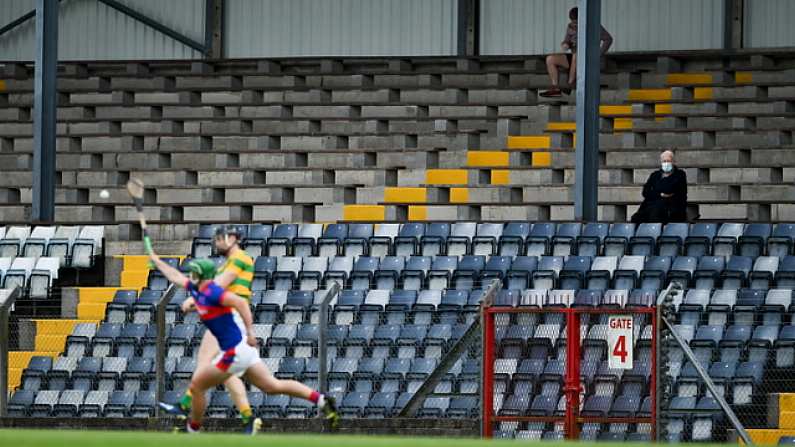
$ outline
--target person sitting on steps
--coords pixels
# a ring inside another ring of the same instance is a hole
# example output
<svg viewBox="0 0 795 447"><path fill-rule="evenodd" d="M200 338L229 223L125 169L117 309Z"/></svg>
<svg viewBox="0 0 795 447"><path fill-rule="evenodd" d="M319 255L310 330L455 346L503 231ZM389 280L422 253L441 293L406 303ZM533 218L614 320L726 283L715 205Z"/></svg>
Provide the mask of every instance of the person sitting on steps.
<svg viewBox="0 0 795 447"><path fill-rule="evenodd" d="M570 94L572 89L576 87L577 42L578 7L573 7L569 12L570 23L568 24L563 42L561 44L562 54L551 54L546 57L547 70L553 86L549 90L539 93L543 97L560 97L562 93ZM605 55L613 42L613 38L605 28L601 27L600 45L601 55ZM560 89L559 85L559 68L568 69L568 87Z"/></svg>

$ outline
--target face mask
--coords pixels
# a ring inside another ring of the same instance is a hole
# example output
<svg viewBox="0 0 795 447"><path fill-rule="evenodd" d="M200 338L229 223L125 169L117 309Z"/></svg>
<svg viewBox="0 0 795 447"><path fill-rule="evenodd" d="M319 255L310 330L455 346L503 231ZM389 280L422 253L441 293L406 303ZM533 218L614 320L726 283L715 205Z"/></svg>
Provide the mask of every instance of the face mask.
<svg viewBox="0 0 795 447"><path fill-rule="evenodd" d="M670 162L662 162L661 164L661 168L663 172L667 173L672 171L673 169L673 164Z"/></svg>

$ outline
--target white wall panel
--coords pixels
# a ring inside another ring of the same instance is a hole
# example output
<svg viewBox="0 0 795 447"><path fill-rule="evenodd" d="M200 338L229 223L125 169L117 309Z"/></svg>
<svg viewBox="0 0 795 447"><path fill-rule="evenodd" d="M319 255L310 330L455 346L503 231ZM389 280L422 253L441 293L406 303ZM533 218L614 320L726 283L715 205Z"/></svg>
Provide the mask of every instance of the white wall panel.
<svg viewBox="0 0 795 447"><path fill-rule="evenodd" d="M744 9L745 22L744 37L744 46L748 48L791 47L795 46L795 27L792 22L795 18L795 0L745 0Z"/></svg>
<svg viewBox="0 0 795 447"><path fill-rule="evenodd" d="M227 57L346 56L429 55L451 55L456 53L457 5L456 0L227 0L225 23L226 30L225 53Z"/></svg>
<svg viewBox="0 0 795 447"><path fill-rule="evenodd" d="M124 14L94 0L63 0L59 9L59 60L142 59L174 59L201 58L200 53L131 18ZM203 42L204 28L204 0L119 0L126 5L158 21L199 42ZM0 37L0 60L33 60L35 48L35 20L33 19ZM25 13L35 8L35 0L0 0L0 24L8 23Z"/></svg>
<svg viewBox="0 0 795 447"><path fill-rule="evenodd" d="M602 24L614 37L613 51L632 51L710 49L722 48L723 12L723 0L602 0ZM516 54L537 54L559 51L568 21L568 9L578 3L574 0L482 0L481 5L481 32L480 43L481 53L485 55Z"/></svg>

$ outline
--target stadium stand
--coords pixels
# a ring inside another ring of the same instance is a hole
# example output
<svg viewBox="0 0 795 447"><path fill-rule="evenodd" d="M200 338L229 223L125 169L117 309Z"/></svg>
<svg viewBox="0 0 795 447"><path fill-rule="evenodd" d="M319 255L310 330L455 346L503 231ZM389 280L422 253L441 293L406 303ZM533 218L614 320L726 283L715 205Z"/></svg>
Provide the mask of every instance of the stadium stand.
<svg viewBox="0 0 795 447"><path fill-rule="evenodd" d="M330 331L329 388L347 417L381 418L394 416L477 315L482 289L494 276L509 279L497 296L496 306L595 306L652 305L659 290L675 279L687 287L675 298L677 327L737 413L744 415L775 389L777 381L762 387L764 380L793 366L792 291L782 266L791 270L793 256L765 256L779 224L754 240L760 256L713 256L730 233L749 236L751 225L722 223L707 237L700 224L658 227L656 239L647 232L616 225L602 229L603 242L570 232L576 224L543 222L527 226L524 236L498 243L513 222L458 237L456 245L437 240L434 247L468 247L461 256L444 255L445 250L426 257L419 241L435 224L404 224L392 231L393 237L381 235L362 242L342 236L334 244L339 249L333 258L316 256L327 233L311 230L317 237L282 245L283 255L258 257L255 264L275 266L254 288L252 302L262 358L280 376L317 384L317 305L333 280L345 287L332 306ZM155 275L133 274L145 269L145 257L127 257L122 288L103 289L109 300L83 310L101 322L49 320L70 330L61 339L62 350L25 359L19 385L9 404L13 416L59 417L63 415L145 417L153 415L154 317L150 303L163 293ZM505 415L552 415L562 411L565 340L563 320L553 315L522 314L498 320L495 392L496 412ZM651 326L646 317L638 315L636 323L635 367L630 371L612 370L606 365L606 320L598 316L583 322L583 413L604 416L649 413ZM675 381L671 410L675 416L667 422L668 440L725 440L725 424L719 410L678 348L670 345L671 371ZM477 417L480 348L466 352L435 389L450 396L426 399L418 417ZM196 325L195 315L181 316L176 307L186 294L178 292L169 306L167 389L173 398L185 388L195 362L195 352L204 328ZM300 402L253 394L258 414L268 417L305 417L309 409ZM649 425L598 424L582 428L582 439L600 439L627 434L637 439L649 439ZM498 437L561 437L561 427L546 424L501 422ZM232 417L236 412L225 392L212 395L209 414L213 417ZM614 256L596 256L616 245L607 240L620 232L630 241L643 237L642 244L628 245ZM257 237L246 245L266 250L270 239L259 239L266 224L253 224L247 231ZM688 244L681 241L697 241L706 252L703 256L687 256ZM544 232L549 236L539 256L527 254ZM734 258L749 259L749 269L727 271ZM351 224L335 224L334 233L351 235ZM370 257L370 249L385 250L385 258ZM489 233L490 243L478 249L478 239ZM778 260L779 270L770 272L769 260ZM552 255L564 245L570 255ZM521 287L512 287L511 278L521 278ZM292 234L307 234L299 224ZM651 249L650 256L633 254ZM577 247L585 247L586 254L578 254ZM300 249L306 256L292 256Z"/></svg>
<svg viewBox="0 0 795 447"><path fill-rule="evenodd" d="M83 63L59 76L57 220L63 223L129 223L135 219L122 186L131 175L141 178L148 187L145 199L147 217L153 222L203 222L258 221L300 222L436 220L440 221L571 220L570 186L573 182L573 100L539 101L536 89L546 87L547 78L533 58L497 57L481 61L476 72L456 58L338 60L329 65L320 60L206 62L199 69L187 62ZM790 197L795 164L789 153L792 142L793 84L787 53L764 55L751 52L726 57L715 52L682 52L675 55L613 55L602 79L600 179L600 220L623 221L636 210L643 181L656 166L659 149L673 147L690 180L691 214L710 220L786 222L795 216ZM30 199L32 70L15 65L0 94L0 133L5 153L1 186L6 195L0 222L23 222ZM683 71L671 73L658 69L657 59L675 57ZM111 198L100 199L98 192L108 189Z"/></svg>
<svg viewBox="0 0 795 447"><path fill-rule="evenodd" d="M186 62L83 63L59 76L57 183L57 227L25 226L31 199L32 131L32 70L15 65L0 94L0 222L0 272L4 287L21 283L29 300L45 298L62 268L92 268L106 241L136 240L135 212L122 185L133 176L146 182L145 210L155 240L192 240L170 260L180 266L190 257L212 257L213 223L243 222L245 249L256 258L252 300L262 360L280 377L296 378L317 387L317 304L333 280L345 286L331 309L330 388L347 417L392 418L476 317L483 285L495 277L505 281L497 306L653 305L655 294L674 278L688 285L677 299L676 324L731 404L747 422L768 393L782 392L780 412L794 412L795 401L773 377L795 367L792 295L795 276L795 208L792 201L795 159L791 154L795 100L790 55L678 53L683 72L660 71L657 53L612 56L601 83L600 222L572 223L571 189L574 179L574 100L541 101L536 94L548 81L533 58L485 57L475 70L456 58L302 60L207 62L198 67ZM34 349L10 353L11 416L147 417L154 414L154 302L167 288L163 277L150 272L143 257L125 255L116 287L80 287L73 319L36 319ZM551 415L562 412L565 333L562 320L524 315L499 321L495 407L502 414ZM649 321L637 321L636 369L624 372L606 367L605 321L595 319L583 325L584 413L605 416L649 413ZM656 166L660 149L671 147L688 175L690 211L705 221L669 225L624 223L639 203L642 184ZM673 349L674 415L666 426L668 440L724 440L726 422L682 354ZM472 349L446 375L435 391L451 395L426 400L419 417L478 417L479 351ZM202 330L195 315L182 316L177 307L186 294L177 293L168 308L167 400L175 400L188 384ZM262 417L305 417L311 413L303 402L251 392L250 402ZM591 423L581 431L586 440L649 440L650 426ZM526 439L561 439L560 425L503 422L494 437ZM224 392L210 396L210 417L233 417L236 411Z"/></svg>

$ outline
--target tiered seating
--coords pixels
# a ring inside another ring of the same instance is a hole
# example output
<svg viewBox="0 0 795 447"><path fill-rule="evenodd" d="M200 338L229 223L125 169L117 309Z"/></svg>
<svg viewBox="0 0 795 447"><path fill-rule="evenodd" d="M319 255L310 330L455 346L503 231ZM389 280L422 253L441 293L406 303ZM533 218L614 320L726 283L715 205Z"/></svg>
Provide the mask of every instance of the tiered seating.
<svg viewBox="0 0 795 447"><path fill-rule="evenodd" d="M539 58L507 57L480 61L473 72L472 62L446 58L387 60L329 60L207 62L194 67L190 62L69 64L59 77L58 222L132 223L136 219L122 186L132 171L151 187L145 197L147 218L156 222L297 221L335 221L572 220L570 188L573 178L573 99L547 102L535 94L549 82ZM657 163L660 148L677 147L677 162L689 172L691 211L715 220L793 221L795 207L781 198L789 197L795 164L791 156L794 82L786 69L792 58L787 53L726 55L719 51L678 54L679 73L666 73L654 63L654 55L610 55L610 69L603 73L600 194L602 219L622 221L632 214L640 199L640 186ZM0 183L6 198L0 215L6 222L23 221L30 198L32 70L15 65L10 71L20 78L5 80L5 90L0 92L0 132L4 151ZM110 199L99 199L101 189L110 191Z"/></svg>
<svg viewBox="0 0 795 447"><path fill-rule="evenodd" d="M495 277L504 281L495 306L650 306L669 281L678 280L686 289L675 299L677 327L729 401L741 413L770 388L759 388L767 373L794 367L795 333L790 325L795 267L792 225L726 224L659 225L551 223L461 224L421 224L243 225L244 247L256 256L252 304L262 360L281 378L295 378L317 387L318 305L332 281L344 285L330 312L329 352L330 387L347 417L391 417L397 412L476 317L483 290ZM148 274L143 290L119 289L104 308L103 322L75 324L60 357L31 357L9 408L14 415L57 416L65 415L145 417L153 414L155 334L153 305L167 287L162 275ZM520 314L498 317L495 410L502 415L560 415L565 352L565 321L557 314ZM601 417L649 413L651 323L639 315L635 323L634 370L611 371L606 364L606 318L583 318L583 412ZM669 367L675 382L668 432L672 440L714 439L722 432L719 411L679 349L671 346ZM175 399L188 384L203 329L195 314L181 315L178 305L187 296L182 290L168 306L167 399ZM476 417L480 347L470 349L438 385L436 392L455 395L427 399L419 417ZM258 414L269 417L306 417L312 410L301 402L251 391L250 398ZM583 439L648 439L651 428L642 424L591 424L583 428ZM555 439L561 436L562 428L553 424L499 423L499 437ZM226 394L220 391L211 395L210 416L227 418L236 412ZM212 226L202 227L192 245L195 256L211 254ZM182 266L190 258L167 260ZM691 409L710 410L693 415Z"/></svg>

